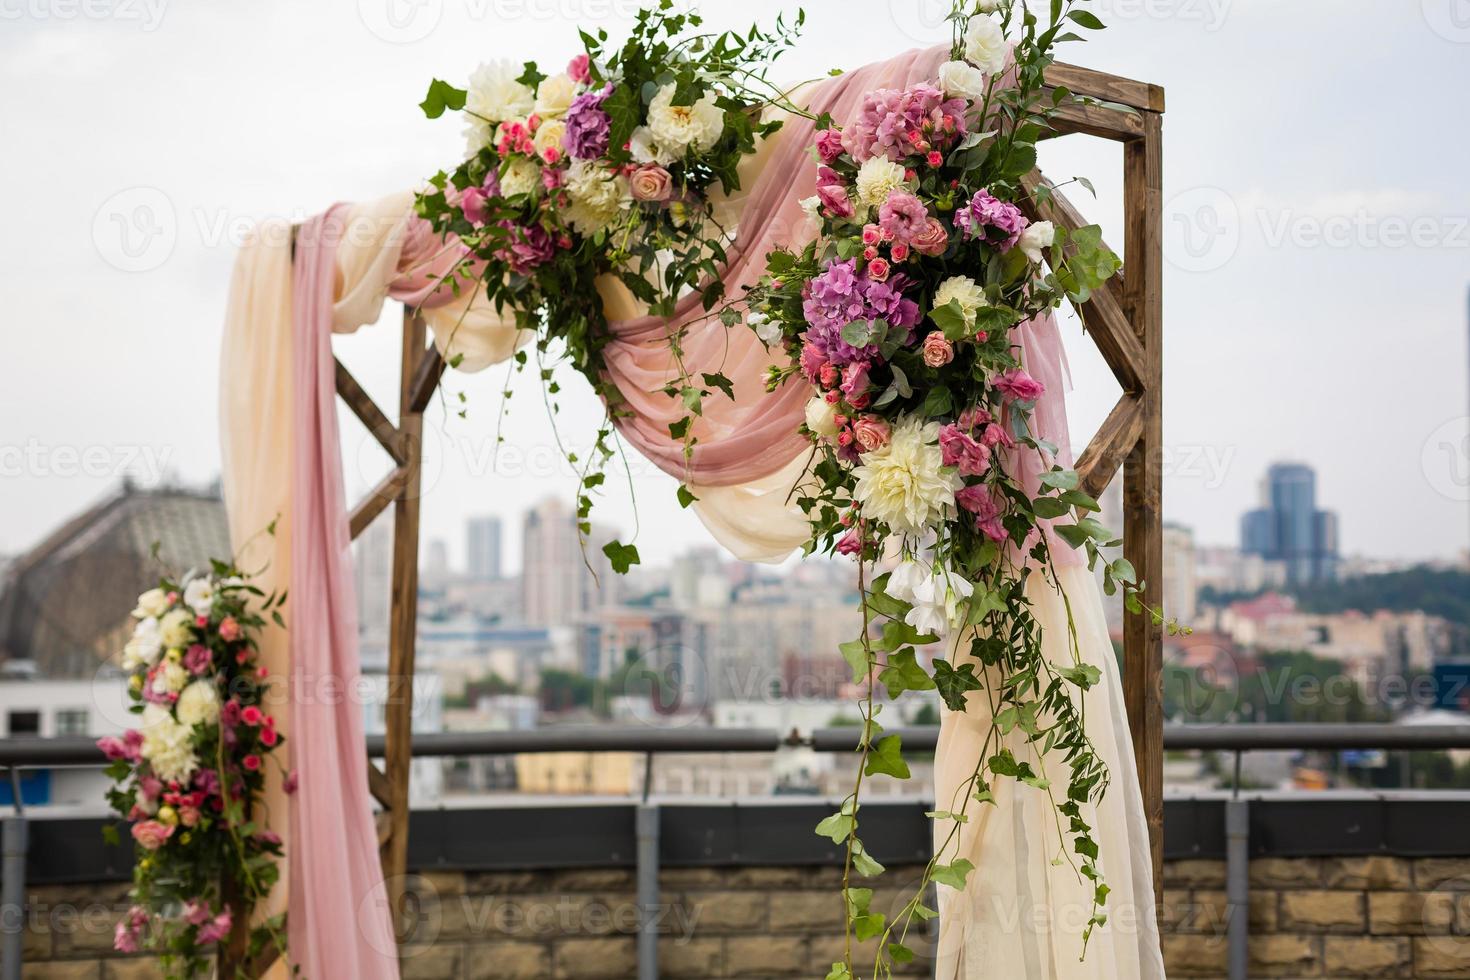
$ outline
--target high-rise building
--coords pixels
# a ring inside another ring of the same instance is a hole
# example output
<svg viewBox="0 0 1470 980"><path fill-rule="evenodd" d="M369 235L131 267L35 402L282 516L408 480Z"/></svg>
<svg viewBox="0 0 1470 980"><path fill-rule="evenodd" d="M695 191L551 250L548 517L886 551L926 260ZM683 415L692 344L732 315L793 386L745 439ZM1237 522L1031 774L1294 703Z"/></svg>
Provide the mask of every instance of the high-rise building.
<svg viewBox="0 0 1470 980"><path fill-rule="evenodd" d="M1189 527L1165 522L1162 532L1162 598L1165 616L1188 625L1195 617L1197 592L1196 575L1196 552L1193 532Z"/></svg>
<svg viewBox="0 0 1470 980"><path fill-rule="evenodd" d="M1308 465L1293 463L1276 463L1269 468L1263 485L1262 507L1247 513L1242 517L1241 546L1243 552L1283 563L1288 586L1336 578L1339 547L1337 518L1334 513L1316 509L1315 473Z"/></svg>
<svg viewBox="0 0 1470 980"><path fill-rule="evenodd" d="M371 523L353 544L355 584L357 600L359 631L364 634L366 643L373 646L378 640L385 643L390 618L392 585L393 515L388 514Z"/></svg>
<svg viewBox="0 0 1470 980"><path fill-rule="evenodd" d="M469 519L466 526L467 571L470 578L479 581L492 581L502 578L502 522L498 516L482 516Z"/></svg>
<svg viewBox="0 0 1470 980"><path fill-rule="evenodd" d="M616 535L594 526L585 541L579 536L577 516L558 498L547 498L527 513L523 521L522 580L524 618L528 625L547 626L572 624L588 611L617 602L620 586L602 549Z"/></svg>

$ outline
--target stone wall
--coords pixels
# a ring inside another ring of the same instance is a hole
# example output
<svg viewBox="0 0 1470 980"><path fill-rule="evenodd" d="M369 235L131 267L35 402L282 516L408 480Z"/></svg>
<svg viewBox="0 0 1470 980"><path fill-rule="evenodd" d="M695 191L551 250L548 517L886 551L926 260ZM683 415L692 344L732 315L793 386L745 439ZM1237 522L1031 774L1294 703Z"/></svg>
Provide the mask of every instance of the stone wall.
<svg viewBox="0 0 1470 980"><path fill-rule="evenodd" d="M1251 867L1251 977L1393 977L1470 978L1470 860L1371 858L1257 859ZM404 980L514 980L518 978L625 978L634 976L636 911L633 874L625 869L437 874L417 875L412 894L415 925L402 951ZM740 869L666 869L662 875L660 961L664 977L823 977L843 944L836 868L744 868ZM112 928L125 906L124 885L33 888L26 932L26 978L33 980L139 980L159 975L151 959L111 954ZM1168 862L1161 922L1170 977L1224 977L1226 952L1225 868L1222 861ZM890 868L874 898L873 909L889 910L918 869ZM926 936L909 939L920 955L911 972L928 975Z"/></svg>

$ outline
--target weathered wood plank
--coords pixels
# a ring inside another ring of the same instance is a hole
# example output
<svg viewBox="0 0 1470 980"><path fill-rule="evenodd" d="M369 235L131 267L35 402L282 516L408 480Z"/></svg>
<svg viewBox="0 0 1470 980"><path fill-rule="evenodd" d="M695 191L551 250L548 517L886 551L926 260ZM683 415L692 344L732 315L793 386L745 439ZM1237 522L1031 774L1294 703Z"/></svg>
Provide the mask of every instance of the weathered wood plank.
<svg viewBox="0 0 1470 980"><path fill-rule="evenodd" d="M396 500L403 492L408 480L408 466L395 467L354 507L349 516L350 537L356 539L388 505Z"/></svg>
<svg viewBox="0 0 1470 980"><path fill-rule="evenodd" d="M409 394L405 408L405 414L421 414L427 406L446 368L446 363L435 346L431 345L419 356L414 374L409 384Z"/></svg>
<svg viewBox="0 0 1470 980"><path fill-rule="evenodd" d="M385 808L390 807L392 802L392 786L386 775L370 758L367 762L369 789L375 800Z"/></svg>
<svg viewBox="0 0 1470 980"><path fill-rule="evenodd" d="M1165 111L1164 89L1160 86L1069 64L1055 63L1048 68L1044 79L1050 86L1063 86L1075 93L1130 106L1136 109L1160 113Z"/></svg>
<svg viewBox="0 0 1470 980"><path fill-rule="evenodd" d="M1142 435L1145 420L1143 406L1137 397L1125 393L1117 403L1084 450L1075 467L1079 475L1079 484L1083 492L1095 498L1101 495Z"/></svg>
<svg viewBox="0 0 1470 980"><path fill-rule="evenodd" d="M334 358L337 393L350 408L366 428L390 455L396 464L403 465L406 454L401 442L397 429L341 362Z"/></svg>
<svg viewBox="0 0 1470 980"><path fill-rule="evenodd" d="M1126 142L1141 138L1143 131L1143 121L1137 112L1119 108L1076 102L1068 102L1058 107L1051 119L1052 135L1082 134L1115 141ZM1044 97L1050 100L1050 90L1046 89Z"/></svg>
<svg viewBox="0 0 1470 980"><path fill-rule="evenodd" d="M1146 354L1145 388L1141 395L1144 419L1142 435L1126 460L1124 478L1124 553L1145 583L1142 598L1146 605L1158 606L1162 595L1162 282L1162 171L1161 118L1157 113L1147 113L1144 139L1124 146L1125 246L1130 271L1124 289L1124 304ZM1163 843L1162 728L1162 630L1149 614L1126 617L1124 632L1125 664L1124 691L1151 844L1156 900L1161 900Z"/></svg>

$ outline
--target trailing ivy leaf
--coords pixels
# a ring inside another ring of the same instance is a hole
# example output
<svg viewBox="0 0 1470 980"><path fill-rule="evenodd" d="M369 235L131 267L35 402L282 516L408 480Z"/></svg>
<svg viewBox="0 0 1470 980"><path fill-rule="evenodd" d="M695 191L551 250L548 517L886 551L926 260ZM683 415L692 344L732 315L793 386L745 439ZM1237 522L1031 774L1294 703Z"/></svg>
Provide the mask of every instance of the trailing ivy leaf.
<svg viewBox="0 0 1470 980"><path fill-rule="evenodd" d="M931 877L936 883L949 886L961 891L965 886L967 876L974 868L973 864L965 859L959 859L948 865L935 865Z"/></svg>
<svg viewBox="0 0 1470 980"><path fill-rule="evenodd" d="M923 668L917 663L915 650L910 646L890 655L887 659L887 666L879 673L879 679L886 687L891 699L895 699L905 690L921 691L934 689L934 682Z"/></svg>
<svg viewBox="0 0 1470 980"><path fill-rule="evenodd" d="M955 670L947 661L937 659L933 662L934 670L934 681L941 697L952 711L963 711L966 707L965 693L981 689L982 684L974 672L974 665L967 663Z"/></svg>
<svg viewBox="0 0 1470 980"><path fill-rule="evenodd" d="M938 916L937 910L928 907L921 902L915 902L913 911L915 915L923 921L929 921Z"/></svg>
<svg viewBox="0 0 1470 980"><path fill-rule="evenodd" d="M845 810L833 814L823 819L815 828L817 834L832 840L836 844L842 844L846 842L856 827L856 821L852 814Z"/></svg>
<svg viewBox="0 0 1470 980"><path fill-rule="evenodd" d="M687 434L688 428L692 420L691 416L685 416L668 426L671 438L679 440L683 440Z"/></svg>
<svg viewBox="0 0 1470 980"><path fill-rule="evenodd" d="M963 813L955 813L947 811L927 811L925 815L930 819L941 820L951 820L962 825L968 823L968 815Z"/></svg>
<svg viewBox="0 0 1470 980"><path fill-rule="evenodd" d="M930 311L930 318L949 341L958 341L969 335L971 324L957 300L951 300L947 303Z"/></svg>
<svg viewBox="0 0 1470 980"><path fill-rule="evenodd" d="M882 874L885 870L883 865L869 855L860 841L855 841L853 845L853 868L864 877L876 877Z"/></svg>
<svg viewBox="0 0 1470 980"><path fill-rule="evenodd" d="M713 388L717 388L725 394L728 398L734 399L733 385L730 379L721 373L703 373L701 376L705 384Z"/></svg>
<svg viewBox="0 0 1470 980"><path fill-rule="evenodd" d="M1055 519L1066 515L1071 508L1059 497L1044 496L1035 498L1032 503L1032 509L1037 517L1045 519Z"/></svg>
<svg viewBox="0 0 1470 980"><path fill-rule="evenodd" d="M1068 667L1057 669L1057 675L1085 690L1089 689L1099 683L1101 679L1101 671L1095 666L1087 664L1079 664Z"/></svg>
<svg viewBox="0 0 1470 980"><path fill-rule="evenodd" d="M853 980L852 975L847 965L841 962L834 962L824 980Z"/></svg>
<svg viewBox="0 0 1470 980"><path fill-rule="evenodd" d="M866 941L882 934L886 924L886 916L882 913L870 913L855 917L852 922L854 935L860 941Z"/></svg>
<svg viewBox="0 0 1470 980"><path fill-rule="evenodd" d="M862 640L860 639L845 642L839 645L839 651L852 669L852 683L859 683L867 675L869 668L868 651Z"/></svg>
<svg viewBox="0 0 1470 980"><path fill-rule="evenodd" d="M534 91L547 76L539 71L535 62L528 61L523 63L523 74L515 80L520 84L526 86Z"/></svg>
<svg viewBox="0 0 1470 980"><path fill-rule="evenodd" d="M877 742L869 752L864 773L869 776L880 774L888 775L901 779L909 779L910 771L901 754L901 737L895 733L884 737Z"/></svg>
<svg viewBox="0 0 1470 980"><path fill-rule="evenodd" d="M678 489L676 495L681 508L688 508L691 504L699 499L685 486L681 485Z"/></svg>
<svg viewBox="0 0 1470 980"><path fill-rule="evenodd" d="M887 944L887 950L889 955L895 963L905 964L911 962L915 957L914 951L900 943L895 943Z"/></svg>
<svg viewBox="0 0 1470 980"><path fill-rule="evenodd" d="M623 544L615 540L604 545L603 552L609 560L614 571L618 574L625 574L632 565L640 564L639 554L635 546L631 544Z"/></svg>
<svg viewBox="0 0 1470 980"><path fill-rule="evenodd" d="M440 79L432 79L426 97L420 104L427 118L439 118L446 109L458 111L463 109L466 101L467 94L466 90L459 89Z"/></svg>
<svg viewBox="0 0 1470 980"><path fill-rule="evenodd" d="M979 625L989 613L1005 611L1006 605L1003 597L991 589L984 592L978 592L972 595L966 622L968 626Z"/></svg>

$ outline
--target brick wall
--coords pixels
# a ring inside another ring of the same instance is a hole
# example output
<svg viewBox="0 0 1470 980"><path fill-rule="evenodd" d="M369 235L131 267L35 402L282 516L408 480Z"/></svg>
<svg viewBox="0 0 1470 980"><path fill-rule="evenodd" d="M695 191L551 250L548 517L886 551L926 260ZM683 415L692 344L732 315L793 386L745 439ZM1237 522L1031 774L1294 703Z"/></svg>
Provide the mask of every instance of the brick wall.
<svg viewBox="0 0 1470 980"><path fill-rule="evenodd" d="M1470 978L1470 860L1374 858L1258 859L1251 867L1251 977L1393 977ZM633 875L624 869L537 872L439 873L418 876L412 895L416 924L403 949L404 980L514 980L518 978L624 978L634 976L636 910ZM748 868L664 870L660 960L664 976L681 978L756 977L821 977L842 949L836 868ZM125 886L33 888L26 932L26 977L32 980L140 980L158 975L151 960L110 954L112 927L125 906ZM1226 950L1225 867L1219 861L1174 861L1167 864L1162 922L1169 974L1177 978L1224 977ZM917 869L891 868L874 898L874 909L888 910ZM923 953L927 941L911 937L910 945ZM916 975L928 974L922 960L911 968Z"/></svg>

